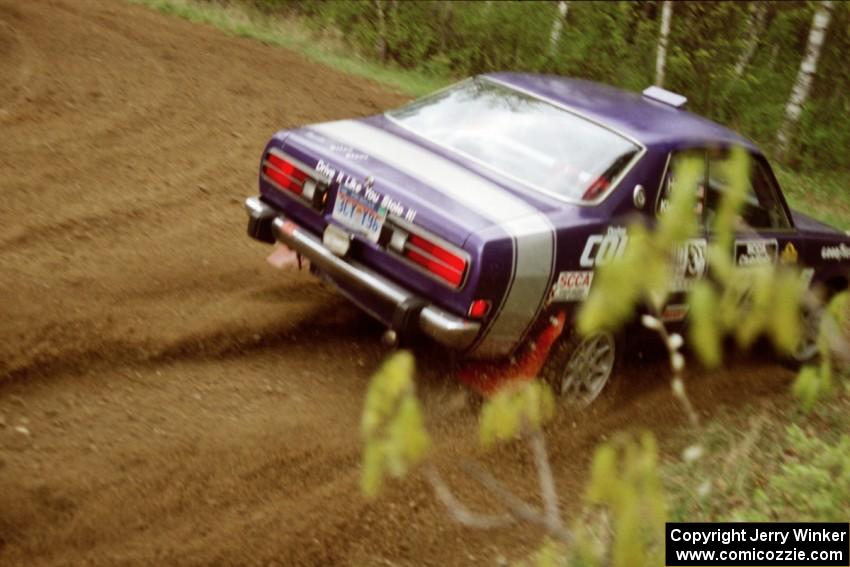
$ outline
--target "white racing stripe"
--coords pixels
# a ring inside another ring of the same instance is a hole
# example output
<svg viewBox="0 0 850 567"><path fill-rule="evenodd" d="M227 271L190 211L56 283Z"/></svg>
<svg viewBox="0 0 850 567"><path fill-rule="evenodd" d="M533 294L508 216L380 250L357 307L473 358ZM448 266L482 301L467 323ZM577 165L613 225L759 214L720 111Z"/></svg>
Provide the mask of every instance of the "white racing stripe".
<svg viewBox="0 0 850 567"><path fill-rule="evenodd" d="M493 221L502 222L528 214L533 214L538 211L508 192L464 168L400 137L366 123L353 120L346 120L310 126L309 128L368 154L423 182L456 201L461 203Z"/></svg>
<svg viewBox="0 0 850 567"><path fill-rule="evenodd" d="M514 240L514 253L512 281L492 323L474 348L475 354L481 356L496 356L508 354L524 336L528 328L536 319L548 291L552 276L555 251L554 227L545 215L513 194L455 163L385 130L354 120L346 120L309 126L312 130L372 156L431 187L447 197L468 207L502 227Z"/></svg>
<svg viewBox="0 0 850 567"><path fill-rule="evenodd" d="M514 271L511 283L497 317L483 335L483 339L474 348L474 355L482 357L495 357L509 354L525 336L531 325L537 318L543 306L550 289L554 270L555 248L555 229L544 215L539 214L507 222L501 226L513 237L515 245Z"/></svg>

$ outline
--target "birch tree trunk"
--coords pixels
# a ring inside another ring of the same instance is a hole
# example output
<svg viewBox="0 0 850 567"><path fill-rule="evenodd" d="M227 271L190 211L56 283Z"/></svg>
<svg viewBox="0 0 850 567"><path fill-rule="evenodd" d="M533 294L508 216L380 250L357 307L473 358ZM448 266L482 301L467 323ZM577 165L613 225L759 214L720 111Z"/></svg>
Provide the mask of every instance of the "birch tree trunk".
<svg viewBox="0 0 850 567"><path fill-rule="evenodd" d="M562 34L563 28L568 12L569 4L567 0L560 0L557 4L557 13L554 19L550 33L549 49L548 51L550 56L554 55L555 53Z"/></svg>
<svg viewBox="0 0 850 567"><path fill-rule="evenodd" d="M746 24L746 37L744 47L737 61L734 69L734 73L736 77L740 78L754 55L766 20L767 10L767 4L761 1L755 1L750 5L750 9Z"/></svg>
<svg viewBox="0 0 850 567"><path fill-rule="evenodd" d="M813 18L807 44L806 52L801 64L789 99L785 109L785 118L777 134L777 150L780 157L784 157L788 149L792 133L798 122L810 90L812 81L817 69L817 64L824 41L827 28L830 22L833 5L832 0L822 0L816 9Z"/></svg>
<svg viewBox="0 0 850 567"><path fill-rule="evenodd" d="M664 82L667 52L672 12L672 0L664 0L662 10L662 14L661 25L658 42L656 64L656 69L655 86L662 87Z"/></svg>

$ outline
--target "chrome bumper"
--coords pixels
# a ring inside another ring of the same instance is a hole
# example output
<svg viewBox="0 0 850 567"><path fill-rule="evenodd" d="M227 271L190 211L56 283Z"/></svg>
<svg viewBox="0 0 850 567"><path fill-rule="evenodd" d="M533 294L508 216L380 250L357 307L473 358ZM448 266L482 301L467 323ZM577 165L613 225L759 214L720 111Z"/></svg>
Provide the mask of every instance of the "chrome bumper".
<svg viewBox="0 0 850 567"><path fill-rule="evenodd" d="M428 303L424 300L364 266L334 255L319 239L256 197L249 197L244 203L249 216L249 234L256 239L268 242L269 229L274 239L308 258L312 264L342 286L356 289L392 306L396 312L391 326L402 332L409 330L405 328L415 323L424 334L445 345L457 349L464 349L474 341L480 329L480 323L459 317ZM369 312L368 306L359 305ZM356 299L348 295L357 303Z"/></svg>

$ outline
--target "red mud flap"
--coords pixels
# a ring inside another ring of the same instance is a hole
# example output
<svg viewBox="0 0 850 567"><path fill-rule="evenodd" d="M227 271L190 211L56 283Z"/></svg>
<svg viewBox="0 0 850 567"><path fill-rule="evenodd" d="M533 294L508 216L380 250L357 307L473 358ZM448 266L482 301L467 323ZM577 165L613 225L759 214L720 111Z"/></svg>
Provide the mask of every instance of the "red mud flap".
<svg viewBox="0 0 850 567"><path fill-rule="evenodd" d="M514 382L530 380L538 376L545 362L552 347L563 331L567 314L563 311L559 311L551 320L551 324L545 328L531 344L530 348L525 349L518 359L508 363L472 362L463 367L458 374L458 379L474 391L486 397L490 396L506 385Z"/></svg>

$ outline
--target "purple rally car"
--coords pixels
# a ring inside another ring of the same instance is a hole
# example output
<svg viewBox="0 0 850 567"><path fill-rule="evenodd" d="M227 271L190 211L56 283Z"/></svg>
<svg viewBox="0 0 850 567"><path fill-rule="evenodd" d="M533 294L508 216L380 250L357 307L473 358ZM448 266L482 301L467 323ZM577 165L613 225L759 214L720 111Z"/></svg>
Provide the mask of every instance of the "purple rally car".
<svg viewBox="0 0 850 567"><path fill-rule="evenodd" d="M788 208L765 156L749 141L719 125L680 109L685 97L652 87L641 96L586 81L539 75L500 73L474 77L393 111L367 118L318 124L276 133L265 148L260 167L259 196L248 198L249 234L259 241L284 244L310 261L312 269L389 328L389 336L420 333L475 358L510 356L538 326L545 326L554 310L574 311L593 285L594 269L620 255L627 245L626 221L637 213L650 219L666 207L671 161L679 155L698 155L705 162L705 175L697 190L701 220L708 226L724 182L720 165L732 146L743 146L753 157L750 190L734 251L738 264L797 262L810 280L833 290L845 288L850 260L850 237ZM578 340L567 330L560 341L575 343L564 360L558 360L560 390L588 401L597 395L611 374L616 345L608 334ZM682 252L681 272L673 288L685 292L689 281L705 276L708 231L689 242ZM674 303L665 308L665 320L684 319L688 306ZM816 354L811 336L797 353L802 360Z"/></svg>

